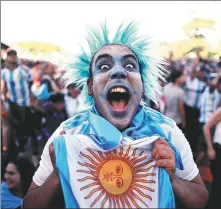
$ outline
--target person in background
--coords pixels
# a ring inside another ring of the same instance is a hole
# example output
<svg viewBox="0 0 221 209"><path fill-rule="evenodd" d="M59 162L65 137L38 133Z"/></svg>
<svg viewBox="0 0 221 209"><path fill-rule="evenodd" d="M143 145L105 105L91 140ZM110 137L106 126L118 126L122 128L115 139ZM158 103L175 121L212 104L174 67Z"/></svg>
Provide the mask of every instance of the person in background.
<svg viewBox="0 0 221 209"><path fill-rule="evenodd" d="M185 128L185 123L186 125L185 119L184 100L185 93L184 92L180 85L183 81L182 72L177 70L172 70L172 72L170 76L170 80L171 82L164 87L163 98L164 96L165 104L165 108L164 112L166 116L172 118L176 123L178 127L182 130Z"/></svg>
<svg viewBox="0 0 221 209"><path fill-rule="evenodd" d="M14 150L14 143L16 139L18 139L19 145L19 151L22 155L25 151L25 146L27 131L26 125L28 124L27 115L31 104L30 93L29 85L31 76L29 71L25 68L18 64L18 59L16 50L9 49L7 53L6 63L6 67L1 70L1 81L2 93L5 99L9 101L9 132L8 130L9 135L8 137L9 141L9 145L12 150L7 153L14 155L16 154L16 150Z"/></svg>
<svg viewBox="0 0 221 209"><path fill-rule="evenodd" d="M205 88L206 84L203 82L201 76L203 75L198 71L198 66L200 62L200 59L199 50L197 50L197 56L193 65L191 75L187 75L186 79L185 88L185 95L184 104L185 102L184 108L185 106L186 122L185 135L190 144L192 150L194 155L195 155L197 149L199 132L199 122L200 110L199 112L200 104L200 99L203 92Z"/></svg>
<svg viewBox="0 0 221 209"><path fill-rule="evenodd" d="M208 86L207 86L202 94L201 100L200 113L199 124L200 122L200 135L199 139L198 152L196 160L196 163L199 164L205 159L206 153L206 147L203 130L204 125L205 125L213 114L217 109L219 105L221 99L221 95L218 90L218 88L221 84L221 80L220 79L217 81L214 76L216 75L214 74L210 74L208 82Z"/></svg>
<svg viewBox="0 0 221 209"><path fill-rule="evenodd" d="M52 94L50 97L50 102L43 107L44 113L44 125L42 129L46 138L48 139L62 122L66 120L68 118L67 113L65 107L64 99L64 95L60 93L55 93L57 94Z"/></svg>
<svg viewBox="0 0 221 209"><path fill-rule="evenodd" d="M81 91L78 89L77 89L75 84L71 84L67 86L68 92L66 93L64 98L65 102L65 107L67 112L68 118L72 117L73 116L79 111L80 107L84 106L84 103L81 96Z"/></svg>
<svg viewBox="0 0 221 209"><path fill-rule="evenodd" d="M23 199L27 192L32 180L32 177L35 171L35 169L33 165L27 158L22 158L20 157L14 160L10 160L6 167L4 175L4 179L2 183L1 184L1 208L21 208Z"/></svg>
<svg viewBox="0 0 221 209"><path fill-rule="evenodd" d="M216 112L215 112L207 122L203 128L207 146L207 154L210 160L211 164L211 170L213 178L212 185L209 202L209 208L221 208L220 196L221 192L221 141L221 107L219 107ZM211 132L213 127L216 127L214 136L212 141L212 136Z"/></svg>
<svg viewBox="0 0 221 209"><path fill-rule="evenodd" d="M52 63L48 62L43 62L42 65L42 73L43 71L42 78L42 84L46 83L48 87L48 91L50 92L59 93L60 91L59 87L56 83L54 79L55 69L54 65Z"/></svg>

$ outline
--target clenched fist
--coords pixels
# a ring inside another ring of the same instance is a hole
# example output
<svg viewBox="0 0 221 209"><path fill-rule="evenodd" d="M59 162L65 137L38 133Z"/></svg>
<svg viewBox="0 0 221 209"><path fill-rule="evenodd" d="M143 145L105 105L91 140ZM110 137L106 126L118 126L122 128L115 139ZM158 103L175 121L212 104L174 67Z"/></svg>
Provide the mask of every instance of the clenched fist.
<svg viewBox="0 0 221 209"><path fill-rule="evenodd" d="M152 151L152 156L155 160L156 162L155 166L158 167L163 167L168 173L170 177L170 180L172 180L175 175L176 164L175 159L175 154L173 150L166 141L162 139L159 139L155 141Z"/></svg>

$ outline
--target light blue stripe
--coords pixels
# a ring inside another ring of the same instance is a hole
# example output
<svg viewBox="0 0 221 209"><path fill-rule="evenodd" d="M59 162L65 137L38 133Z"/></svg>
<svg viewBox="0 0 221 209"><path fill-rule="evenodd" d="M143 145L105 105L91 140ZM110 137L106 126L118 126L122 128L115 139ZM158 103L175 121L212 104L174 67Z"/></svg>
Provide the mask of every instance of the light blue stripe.
<svg viewBox="0 0 221 209"><path fill-rule="evenodd" d="M26 94L24 84L25 81L23 75L21 71L21 67L19 73L20 81L19 79L20 87L21 91L22 101L23 106L27 106L26 101Z"/></svg>
<svg viewBox="0 0 221 209"><path fill-rule="evenodd" d="M203 113L202 111L203 117L203 122L206 122L206 109L207 97L208 93L205 93L204 99L203 103L204 101L203 106Z"/></svg>
<svg viewBox="0 0 221 209"><path fill-rule="evenodd" d="M69 171L67 159L67 152L66 147L65 140L63 136L58 136L54 141L53 143L55 152L56 160L56 166L59 172L60 179L63 193L64 194L65 206L67 208L79 208L78 204L75 198L71 188Z"/></svg>
<svg viewBox="0 0 221 209"><path fill-rule="evenodd" d="M12 102L18 103L17 102L17 98L15 88L15 84L14 75L12 71L10 71L10 76L9 83L11 90L11 98Z"/></svg>
<svg viewBox="0 0 221 209"><path fill-rule="evenodd" d="M202 93L199 93L200 87L201 87L200 82L198 79L198 85L196 93L197 95L195 101L194 107L198 108L197 107L199 106L197 106L199 101L200 95Z"/></svg>

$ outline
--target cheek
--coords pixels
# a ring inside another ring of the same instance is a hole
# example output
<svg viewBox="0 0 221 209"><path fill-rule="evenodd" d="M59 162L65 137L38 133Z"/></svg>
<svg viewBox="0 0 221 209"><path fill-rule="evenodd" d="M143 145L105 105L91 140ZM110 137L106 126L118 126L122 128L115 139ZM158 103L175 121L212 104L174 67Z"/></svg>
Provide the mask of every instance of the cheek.
<svg viewBox="0 0 221 209"><path fill-rule="evenodd" d="M93 84L92 89L93 87L93 92L94 96L99 95L97 94L101 94L103 93L106 86L108 82L109 78L109 76L110 72L105 72L107 73L100 74L93 77Z"/></svg>
<svg viewBox="0 0 221 209"><path fill-rule="evenodd" d="M141 75L138 73L129 73L128 78L129 81L134 91L134 95L135 93L138 97L139 96L141 95L142 97L143 89L143 84L141 79Z"/></svg>

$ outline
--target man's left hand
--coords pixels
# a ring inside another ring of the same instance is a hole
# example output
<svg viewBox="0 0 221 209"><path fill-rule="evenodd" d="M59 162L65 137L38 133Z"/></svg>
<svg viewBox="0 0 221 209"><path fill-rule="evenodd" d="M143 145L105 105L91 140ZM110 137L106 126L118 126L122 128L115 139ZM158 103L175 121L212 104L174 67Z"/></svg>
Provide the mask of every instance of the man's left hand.
<svg viewBox="0 0 221 209"><path fill-rule="evenodd" d="M155 166L158 167L163 167L168 173L170 177L171 182L175 175L176 164L175 161L175 154L171 147L170 147L166 141L162 139L157 139L159 140L156 140L153 146L152 153L152 155L154 159L156 162Z"/></svg>

